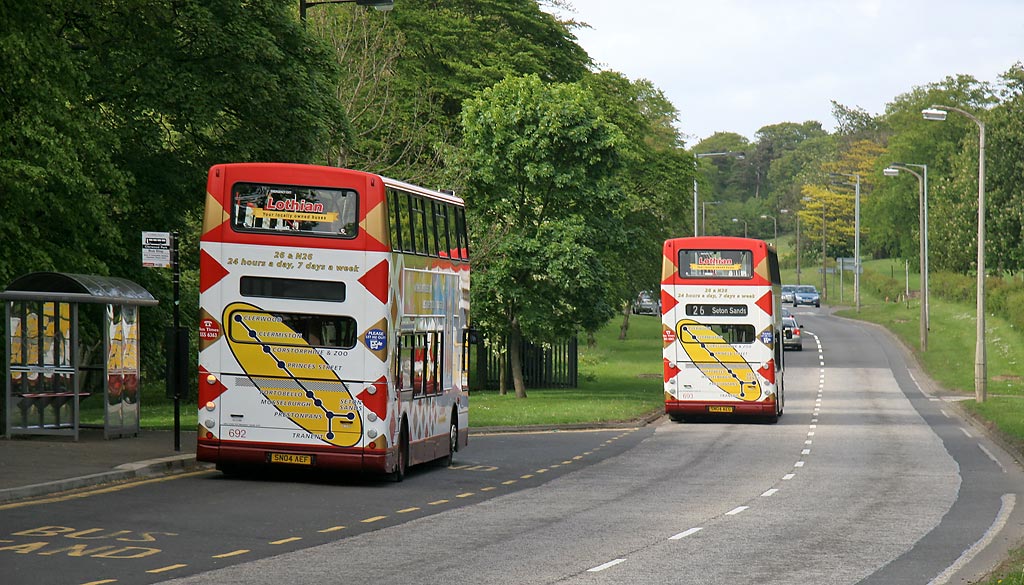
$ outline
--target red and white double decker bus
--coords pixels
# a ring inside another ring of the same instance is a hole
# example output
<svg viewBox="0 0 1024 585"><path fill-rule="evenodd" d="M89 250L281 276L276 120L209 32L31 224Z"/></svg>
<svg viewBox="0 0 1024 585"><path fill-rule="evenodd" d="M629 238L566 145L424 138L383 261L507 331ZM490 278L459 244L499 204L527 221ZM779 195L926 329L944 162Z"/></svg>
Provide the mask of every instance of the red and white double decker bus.
<svg viewBox="0 0 1024 585"><path fill-rule="evenodd" d="M746 238L709 236L668 239L664 244L661 292L662 308L665 409L673 420L712 415L757 415L775 422L782 415L784 406L781 282L776 251L764 241Z"/></svg>
<svg viewBox="0 0 1024 585"><path fill-rule="evenodd" d="M469 323L469 263L464 201L452 195L353 170L295 164L253 163L216 165L209 170L200 257L199 428L197 458L224 469L253 464L286 465L389 473L402 480L409 465L451 456L468 441L467 342Z"/></svg>

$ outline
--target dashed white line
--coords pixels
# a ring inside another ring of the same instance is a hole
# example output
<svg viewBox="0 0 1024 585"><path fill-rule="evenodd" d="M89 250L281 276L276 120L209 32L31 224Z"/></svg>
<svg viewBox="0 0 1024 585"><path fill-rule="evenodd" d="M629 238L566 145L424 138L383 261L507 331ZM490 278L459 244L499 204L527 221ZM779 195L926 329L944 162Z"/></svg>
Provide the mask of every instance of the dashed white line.
<svg viewBox="0 0 1024 585"><path fill-rule="evenodd" d="M799 468L804 466L805 462L803 461L799 461L795 463L794 466L795 467Z"/></svg>
<svg viewBox="0 0 1024 585"><path fill-rule="evenodd" d="M679 533L669 538L669 540L679 540L686 537L696 533L702 530L702 527L695 527Z"/></svg>
<svg viewBox="0 0 1024 585"><path fill-rule="evenodd" d="M966 429L962 427L960 427L960 430L969 438L973 438L973 437L970 432Z"/></svg>
<svg viewBox="0 0 1024 585"><path fill-rule="evenodd" d="M594 573L602 571L619 564L625 562L626 559L620 558L605 563L587 570L589 571Z"/></svg>
<svg viewBox="0 0 1024 585"><path fill-rule="evenodd" d="M791 473L784 475L782 479L787 481L790 480L795 477L795 474Z"/></svg>
<svg viewBox="0 0 1024 585"><path fill-rule="evenodd" d="M768 490L761 494L761 497L769 497L773 495L779 491L779 489L777 488L773 488Z"/></svg>
<svg viewBox="0 0 1024 585"><path fill-rule="evenodd" d="M987 449L983 445L979 444L978 447L994 462L999 466L1003 473L1006 473L1007 471L1000 461Z"/></svg>
<svg viewBox="0 0 1024 585"><path fill-rule="evenodd" d="M750 508L748 507L750 506L739 506L730 511L726 513L726 515L731 516L737 515L738 514Z"/></svg>

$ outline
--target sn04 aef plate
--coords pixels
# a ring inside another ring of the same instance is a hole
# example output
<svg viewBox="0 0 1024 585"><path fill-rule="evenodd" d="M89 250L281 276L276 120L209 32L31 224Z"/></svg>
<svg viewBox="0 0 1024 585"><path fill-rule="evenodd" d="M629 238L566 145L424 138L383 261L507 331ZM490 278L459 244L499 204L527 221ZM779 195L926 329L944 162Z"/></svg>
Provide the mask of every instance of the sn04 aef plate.
<svg viewBox="0 0 1024 585"><path fill-rule="evenodd" d="M269 453L269 462L272 463L309 466L313 465L313 455L304 455L284 453Z"/></svg>

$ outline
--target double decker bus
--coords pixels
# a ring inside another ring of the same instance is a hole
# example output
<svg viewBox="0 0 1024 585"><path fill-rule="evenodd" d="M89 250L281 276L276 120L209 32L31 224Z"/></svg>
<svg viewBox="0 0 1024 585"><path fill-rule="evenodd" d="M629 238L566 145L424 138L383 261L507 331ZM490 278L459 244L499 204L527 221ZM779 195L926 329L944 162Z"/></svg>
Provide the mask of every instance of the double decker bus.
<svg viewBox="0 0 1024 585"><path fill-rule="evenodd" d="M401 481L409 465L450 457L468 442L468 348L470 268L464 203L457 197L364 172L328 167L273 163L218 164L209 170L200 254L199 408L197 458L227 471L245 465L283 465L386 473Z"/></svg>
<svg viewBox="0 0 1024 585"><path fill-rule="evenodd" d="M707 236L668 239L664 244L661 295L662 302L663 354L666 413L675 421L712 415L727 416L757 415L775 423L783 413L784 403L781 284L777 253L766 242L749 238Z"/></svg>

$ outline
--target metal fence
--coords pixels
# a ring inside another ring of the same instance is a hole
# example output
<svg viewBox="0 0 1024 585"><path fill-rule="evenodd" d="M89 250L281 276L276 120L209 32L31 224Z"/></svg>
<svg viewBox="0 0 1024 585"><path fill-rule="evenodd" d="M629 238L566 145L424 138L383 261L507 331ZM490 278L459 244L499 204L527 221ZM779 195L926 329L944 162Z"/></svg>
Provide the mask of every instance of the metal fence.
<svg viewBox="0 0 1024 585"><path fill-rule="evenodd" d="M551 344L536 344L523 340L521 349L524 382L527 389L538 388L575 388L578 384L578 351L577 338L573 337L565 341ZM499 389L501 369L504 363L507 388L512 390L512 377L508 354L507 341L503 338L498 340L482 339L475 345L475 366L470 384L472 389Z"/></svg>

